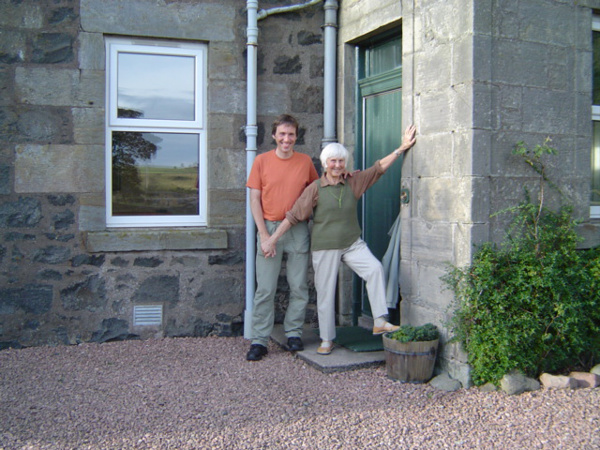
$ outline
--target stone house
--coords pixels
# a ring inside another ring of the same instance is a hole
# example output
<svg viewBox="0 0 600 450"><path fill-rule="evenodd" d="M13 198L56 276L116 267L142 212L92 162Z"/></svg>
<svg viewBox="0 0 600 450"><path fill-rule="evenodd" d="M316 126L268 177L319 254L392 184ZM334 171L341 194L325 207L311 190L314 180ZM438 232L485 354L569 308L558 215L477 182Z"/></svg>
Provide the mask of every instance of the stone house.
<svg viewBox="0 0 600 450"><path fill-rule="evenodd" d="M581 219L585 246L599 245L600 197L592 191L600 186L599 139L600 104L593 81L600 23L595 16L600 0L249 0L22 0L0 2L0 346L60 345L140 337L241 335L252 289L252 226L247 217L245 179L253 154L271 149L270 124L283 111L298 117L301 127L297 149L310 155L317 165L321 145L338 140L354 151L357 168L365 167L397 145L403 126L416 123L419 141L400 167L391 171L364 200L361 218L367 241L379 257L387 250L390 226L400 216L399 265L401 302L396 313L404 323L445 323L452 298L440 280L447 263L468 263L475 243L503 238L503 225L489 215L519 200L531 174L516 165L510 150L518 140L534 145L549 137L560 153L551 174L569 194ZM362 287L345 271L339 280L339 323L368 320L369 310L362 302ZM454 377L468 383L466 356L454 345L445 345L439 362ZM278 299L278 309L285 308L285 291ZM306 320L314 319L314 296Z"/></svg>

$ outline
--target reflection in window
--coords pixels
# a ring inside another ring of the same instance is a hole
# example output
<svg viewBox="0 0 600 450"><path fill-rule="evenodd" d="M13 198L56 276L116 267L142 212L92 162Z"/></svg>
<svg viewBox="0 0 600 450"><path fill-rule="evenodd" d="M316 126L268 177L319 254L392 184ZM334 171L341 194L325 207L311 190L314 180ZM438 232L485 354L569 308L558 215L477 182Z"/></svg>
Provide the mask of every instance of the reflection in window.
<svg viewBox="0 0 600 450"><path fill-rule="evenodd" d="M595 31L592 33L593 39L593 105L600 105L600 31Z"/></svg>
<svg viewBox="0 0 600 450"><path fill-rule="evenodd" d="M199 147L198 136L191 134L126 132L114 131L112 137L112 193L113 215L198 215L198 159Z"/></svg>
<svg viewBox="0 0 600 450"><path fill-rule="evenodd" d="M386 42L373 44L372 46L366 48L364 59L364 77L372 77L402 67L402 50L400 37L398 36Z"/></svg>
<svg viewBox="0 0 600 450"><path fill-rule="evenodd" d="M117 104L120 118L129 118L128 113L133 112L137 114L136 118L166 120L194 120L195 93L194 88L195 71L194 69L195 61L193 57L149 54L124 53L118 55L117 82Z"/></svg>
<svg viewBox="0 0 600 450"><path fill-rule="evenodd" d="M593 111L592 115L593 121L593 142L591 154L591 173L592 177L591 190L591 199L592 217L600 217L598 209L600 208L600 30L600 22L597 17L594 17L594 31L592 32L593 52L593 74L592 78L593 90Z"/></svg>

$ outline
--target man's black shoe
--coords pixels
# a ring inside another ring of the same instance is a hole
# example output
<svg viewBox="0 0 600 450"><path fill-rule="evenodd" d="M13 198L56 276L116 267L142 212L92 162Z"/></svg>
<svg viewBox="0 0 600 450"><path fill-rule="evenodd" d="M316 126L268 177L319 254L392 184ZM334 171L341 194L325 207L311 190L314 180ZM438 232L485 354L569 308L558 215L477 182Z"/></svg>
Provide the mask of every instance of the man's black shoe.
<svg viewBox="0 0 600 450"><path fill-rule="evenodd" d="M298 337L289 337L287 343L288 350L293 352L300 351L304 350L304 346L302 340Z"/></svg>
<svg viewBox="0 0 600 450"><path fill-rule="evenodd" d="M268 353L268 351L266 347L262 345L258 344L251 344L250 349L247 354L247 360L250 361L258 361L262 359L262 357Z"/></svg>

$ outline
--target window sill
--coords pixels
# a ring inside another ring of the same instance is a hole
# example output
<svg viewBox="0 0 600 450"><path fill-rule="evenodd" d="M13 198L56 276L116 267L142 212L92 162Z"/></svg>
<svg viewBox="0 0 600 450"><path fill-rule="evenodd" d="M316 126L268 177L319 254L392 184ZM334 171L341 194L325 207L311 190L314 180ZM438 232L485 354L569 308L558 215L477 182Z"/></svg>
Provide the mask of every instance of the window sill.
<svg viewBox="0 0 600 450"><path fill-rule="evenodd" d="M84 245L89 253L107 252L171 250L191 250L226 249L228 244L227 234L226 230L210 229L190 229L148 230L115 229L106 231L89 231L83 233Z"/></svg>

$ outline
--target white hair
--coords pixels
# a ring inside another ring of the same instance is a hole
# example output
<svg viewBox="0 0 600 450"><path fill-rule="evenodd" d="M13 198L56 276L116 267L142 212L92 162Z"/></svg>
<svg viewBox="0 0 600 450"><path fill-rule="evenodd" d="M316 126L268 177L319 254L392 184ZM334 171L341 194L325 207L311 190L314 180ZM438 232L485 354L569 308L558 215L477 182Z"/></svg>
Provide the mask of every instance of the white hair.
<svg viewBox="0 0 600 450"><path fill-rule="evenodd" d="M321 152L320 157L321 164L325 173L327 169L327 160L331 158L341 158L345 160L347 170L352 170L353 163L353 159L352 155L342 144L338 143L331 143L326 145Z"/></svg>

